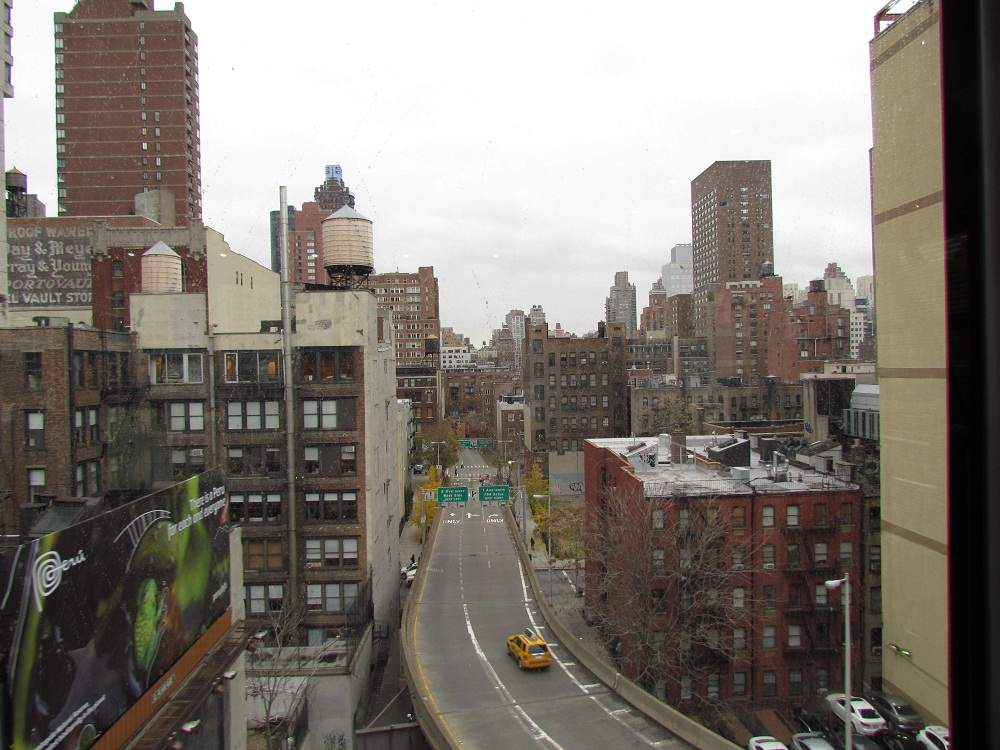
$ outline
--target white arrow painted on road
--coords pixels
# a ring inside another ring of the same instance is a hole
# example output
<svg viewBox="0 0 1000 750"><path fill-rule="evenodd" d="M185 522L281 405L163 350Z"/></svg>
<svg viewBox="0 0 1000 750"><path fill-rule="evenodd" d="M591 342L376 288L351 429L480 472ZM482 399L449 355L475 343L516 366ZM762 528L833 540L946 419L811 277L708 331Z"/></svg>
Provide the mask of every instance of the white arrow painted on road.
<svg viewBox="0 0 1000 750"><path fill-rule="evenodd" d="M474 516L478 517L480 515L478 514L467 513L467 518L470 518Z"/></svg>

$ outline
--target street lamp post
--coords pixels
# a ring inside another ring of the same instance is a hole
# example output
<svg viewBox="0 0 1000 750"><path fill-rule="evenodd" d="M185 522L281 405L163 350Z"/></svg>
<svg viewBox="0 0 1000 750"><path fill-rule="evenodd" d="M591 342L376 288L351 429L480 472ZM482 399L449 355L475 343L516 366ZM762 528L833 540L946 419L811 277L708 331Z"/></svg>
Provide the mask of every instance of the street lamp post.
<svg viewBox="0 0 1000 750"><path fill-rule="evenodd" d="M845 697L845 739L845 750L849 750L851 743L852 728L850 715L851 711L851 651L850 628L850 598L849 573L845 572L843 579L828 580L824 583L828 590L836 590L843 586L845 656L844 669Z"/></svg>
<svg viewBox="0 0 1000 750"><path fill-rule="evenodd" d="M547 499L547 518L546 522L547 526L546 533L546 547L549 578L549 595L551 600L553 593L553 582L551 542L552 538L551 503L551 492L545 495L533 495L533 499Z"/></svg>
<svg viewBox="0 0 1000 750"><path fill-rule="evenodd" d="M440 446L444 444L444 441L431 441L430 444L437 446L437 460L436 464L439 471L441 470L440 453Z"/></svg>

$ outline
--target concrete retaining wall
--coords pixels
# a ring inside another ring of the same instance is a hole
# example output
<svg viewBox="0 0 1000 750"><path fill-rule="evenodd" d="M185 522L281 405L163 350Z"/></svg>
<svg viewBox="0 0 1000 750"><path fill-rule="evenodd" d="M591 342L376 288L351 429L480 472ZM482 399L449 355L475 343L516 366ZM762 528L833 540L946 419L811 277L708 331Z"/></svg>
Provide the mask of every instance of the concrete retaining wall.
<svg viewBox="0 0 1000 750"><path fill-rule="evenodd" d="M529 582L535 602L550 630L579 663L594 674L600 681L629 704L666 730L700 750L740 750L739 747L655 697L627 678L577 640L576 636L559 620L544 597L541 587L531 563L528 551L521 538L508 505L505 510L507 524Z"/></svg>

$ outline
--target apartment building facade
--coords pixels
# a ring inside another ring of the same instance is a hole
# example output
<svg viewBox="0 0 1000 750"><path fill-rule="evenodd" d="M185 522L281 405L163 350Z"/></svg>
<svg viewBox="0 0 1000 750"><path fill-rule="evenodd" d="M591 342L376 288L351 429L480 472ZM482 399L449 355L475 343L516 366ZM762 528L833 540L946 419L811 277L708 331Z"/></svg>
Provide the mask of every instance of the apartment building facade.
<svg viewBox="0 0 1000 750"><path fill-rule="evenodd" d="M581 451L584 440L591 437L625 435L628 428L627 389L625 385L627 346L624 325L619 323L605 324L601 321L598 325L598 336L590 338L555 338L550 335L545 325L531 325L526 329L523 375L525 401L530 421L531 441L534 449L554 452Z"/></svg>
<svg viewBox="0 0 1000 750"><path fill-rule="evenodd" d="M620 670L678 709L711 718L705 707L721 702L747 717L766 707L790 712L824 690L839 690L843 683L842 633L844 612L840 595L827 589L824 582L847 573L856 582L860 571L860 492L855 485L776 463L772 469L757 465L758 454L744 439L728 445L711 436L689 436L677 442L650 437L586 440L585 449L586 606L589 617L601 624L614 649ZM851 620L858 646L863 605L852 588ZM647 617L649 633L627 629L634 617ZM860 667L860 649L852 650L852 667ZM855 670L851 685L861 687L860 671Z"/></svg>
<svg viewBox="0 0 1000 750"><path fill-rule="evenodd" d="M155 10L154 0L79 0L69 13L55 13L56 143L59 215L96 216L129 214L136 193L159 188L169 188L174 200L170 209L180 226L202 219L201 186L198 41L181 3L168 10Z"/></svg>

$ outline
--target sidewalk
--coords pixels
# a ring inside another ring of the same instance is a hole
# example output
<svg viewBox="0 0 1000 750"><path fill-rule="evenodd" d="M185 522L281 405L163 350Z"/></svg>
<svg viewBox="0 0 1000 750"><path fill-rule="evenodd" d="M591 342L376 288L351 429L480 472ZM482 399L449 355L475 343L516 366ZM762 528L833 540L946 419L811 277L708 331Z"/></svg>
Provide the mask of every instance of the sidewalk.
<svg viewBox="0 0 1000 750"><path fill-rule="evenodd" d="M543 539L538 532L530 511L528 511L526 521L528 536L527 546L532 565L539 577L544 596L558 618L595 656L616 669L600 636L596 629L588 626L584 618L584 598L577 594L573 582L575 571L573 560L553 560L552 567L558 576L560 571L565 571L571 581L566 581L565 577L551 588L545 585L550 568ZM582 589L584 579L584 574L581 561L578 580ZM515 521L520 524L521 518L519 514ZM530 546L532 537L534 541L534 549ZM515 504L514 510L520 511L520 507ZM523 535L524 531L518 528L518 532Z"/></svg>

